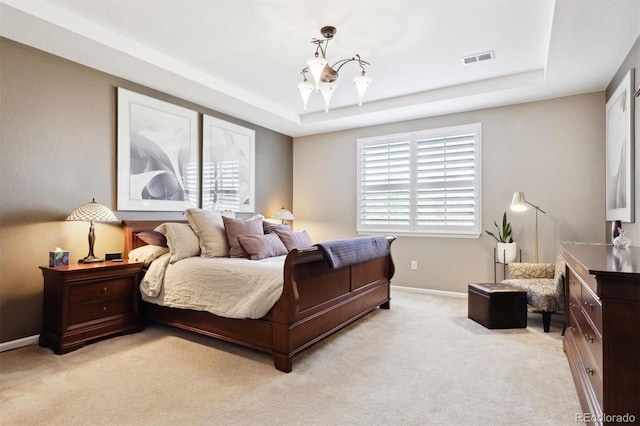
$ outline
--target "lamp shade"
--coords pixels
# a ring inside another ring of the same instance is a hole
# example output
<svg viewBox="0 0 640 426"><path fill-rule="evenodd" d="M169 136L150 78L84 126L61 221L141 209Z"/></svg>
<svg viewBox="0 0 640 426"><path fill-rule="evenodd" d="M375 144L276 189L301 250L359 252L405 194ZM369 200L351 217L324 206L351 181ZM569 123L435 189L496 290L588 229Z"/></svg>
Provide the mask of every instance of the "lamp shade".
<svg viewBox="0 0 640 426"><path fill-rule="evenodd" d="M314 84L310 82L305 79L302 83L298 83L297 88L302 98L303 102L304 110L308 109L307 108L307 103L310 96L314 89Z"/></svg>
<svg viewBox="0 0 640 426"><path fill-rule="evenodd" d="M525 200L524 193L522 192L515 192L512 199L511 206L511 210L516 211L523 211L527 209L526 201Z"/></svg>
<svg viewBox="0 0 640 426"><path fill-rule="evenodd" d="M84 221L89 222L93 221L98 222L114 222L118 220L114 213L107 207L101 204L95 202L94 198L92 202L86 203L81 205L71 212L71 214L65 219L69 221Z"/></svg>
<svg viewBox="0 0 640 426"><path fill-rule="evenodd" d="M285 220L294 220L295 218L293 214L288 210L283 207L274 212L271 218L284 221Z"/></svg>
<svg viewBox="0 0 640 426"><path fill-rule="evenodd" d="M372 80L372 79L363 74L355 76L353 80L358 92L359 98L359 106L363 105L362 104L362 99L366 91Z"/></svg>

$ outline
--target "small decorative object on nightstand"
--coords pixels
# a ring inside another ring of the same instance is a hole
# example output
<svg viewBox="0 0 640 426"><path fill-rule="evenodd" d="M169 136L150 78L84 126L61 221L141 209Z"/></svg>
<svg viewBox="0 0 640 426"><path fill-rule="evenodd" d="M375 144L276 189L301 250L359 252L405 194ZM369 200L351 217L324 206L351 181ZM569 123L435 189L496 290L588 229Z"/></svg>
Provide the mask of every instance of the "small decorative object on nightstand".
<svg viewBox="0 0 640 426"><path fill-rule="evenodd" d="M139 331L141 326L138 310L137 287L143 263L130 263L125 260L120 262L77 264L61 267L52 267L40 266L44 277L43 322L39 340L40 346L49 347L57 354L67 353L83 346L90 340L118 333L129 333Z"/></svg>

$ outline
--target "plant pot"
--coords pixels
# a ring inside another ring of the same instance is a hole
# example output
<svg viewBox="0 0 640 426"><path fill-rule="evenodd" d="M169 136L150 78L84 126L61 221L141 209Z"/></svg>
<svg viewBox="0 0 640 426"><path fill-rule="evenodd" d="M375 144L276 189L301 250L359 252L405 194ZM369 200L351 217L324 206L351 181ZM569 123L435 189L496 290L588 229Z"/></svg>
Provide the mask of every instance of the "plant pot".
<svg viewBox="0 0 640 426"><path fill-rule="evenodd" d="M508 263L516 261L517 257L517 242L511 243L497 243L497 249L496 247L497 254L497 258L498 262L503 263Z"/></svg>

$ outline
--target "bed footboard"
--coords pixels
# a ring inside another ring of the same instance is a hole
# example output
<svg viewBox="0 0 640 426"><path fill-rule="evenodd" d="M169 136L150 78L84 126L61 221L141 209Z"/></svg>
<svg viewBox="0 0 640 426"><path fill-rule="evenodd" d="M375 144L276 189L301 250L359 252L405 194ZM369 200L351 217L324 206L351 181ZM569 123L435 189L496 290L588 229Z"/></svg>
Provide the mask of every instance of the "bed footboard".
<svg viewBox="0 0 640 426"><path fill-rule="evenodd" d="M330 269L321 252L316 248L302 250L294 250L289 253L285 263L283 295L272 310L273 328L273 350L274 362L277 369L287 372L291 371L293 356L311 345L379 307L389 310L390 304L390 281L395 271L393 262L390 254L386 256L338 269ZM391 244L395 238L390 236L387 241Z"/></svg>

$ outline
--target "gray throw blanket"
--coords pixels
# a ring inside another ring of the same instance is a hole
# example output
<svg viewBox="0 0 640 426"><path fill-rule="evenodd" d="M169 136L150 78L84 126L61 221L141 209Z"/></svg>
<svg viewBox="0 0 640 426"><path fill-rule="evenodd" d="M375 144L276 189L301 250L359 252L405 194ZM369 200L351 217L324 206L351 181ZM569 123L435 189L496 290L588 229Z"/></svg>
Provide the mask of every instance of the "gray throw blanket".
<svg viewBox="0 0 640 426"><path fill-rule="evenodd" d="M323 253L325 258L332 269L337 269L381 257L387 256L390 251L389 244L386 237L382 235L369 236L343 239L334 240L316 244Z"/></svg>

